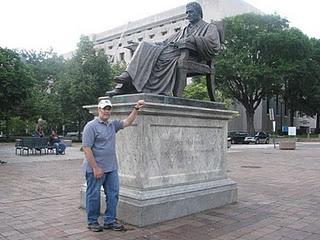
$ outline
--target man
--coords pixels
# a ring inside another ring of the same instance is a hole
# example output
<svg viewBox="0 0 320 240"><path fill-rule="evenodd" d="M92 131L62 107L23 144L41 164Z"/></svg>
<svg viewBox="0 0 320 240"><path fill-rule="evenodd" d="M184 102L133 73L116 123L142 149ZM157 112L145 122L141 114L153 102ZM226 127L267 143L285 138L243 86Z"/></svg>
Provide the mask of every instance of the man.
<svg viewBox="0 0 320 240"><path fill-rule="evenodd" d="M99 102L98 107L98 117L87 123L84 129L82 144L85 156L83 164L83 169L86 173L87 188L86 193L86 207L88 228L92 231L99 232L105 229L110 229L120 231L124 229L124 226L116 222L116 212L119 194L118 166L115 145L115 134L121 129L130 126L137 116L139 111L144 105L144 100L139 100L128 117L123 120L116 120L110 121L109 119L111 115L112 105L108 99L104 99ZM99 225L98 220L100 213L100 191L102 185L106 196L106 207L103 226Z"/></svg>
<svg viewBox="0 0 320 240"><path fill-rule="evenodd" d="M111 97L115 95L137 92L162 94L165 95L171 95L173 91L176 80L176 70L177 62L180 56L179 46L186 43L192 45L196 50L196 54L190 56L198 62L212 60L220 49L220 42L219 33L215 25L207 23L202 20L203 16L202 9L199 3L195 2L191 2L186 5L186 12L189 23L186 27L170 37L163 42L154 44L145 42L141 43L136 50L125 72L114 79L118 84L114 90L105 93Z"/></svg>

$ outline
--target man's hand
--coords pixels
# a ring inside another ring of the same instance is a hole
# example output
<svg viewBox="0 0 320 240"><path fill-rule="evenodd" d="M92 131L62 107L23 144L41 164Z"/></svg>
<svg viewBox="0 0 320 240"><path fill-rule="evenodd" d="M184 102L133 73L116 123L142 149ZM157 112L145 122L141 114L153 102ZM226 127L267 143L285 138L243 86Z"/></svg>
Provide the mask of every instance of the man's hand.
<svg viewBox="0 0 320 240"><path fill-rule="evenodd" d="M143 107L145 103L144 100L139 100L135 105L132 111L127 118L123 120L123 126L124 128L130 126L136 118L138 114L138 111Z"/></svg>
<svg viewBox="0 0 320 240"><path fill-rule="evenodd" d="M136 103L135 107L137 110L141 109L144 105L145 104L144 100L140 100Z"/></svg>
<svg viewBox="0 0 320 240"><path fill-rule="evenodd" d="M103 170L101 168L97 167L92 169L94 170L93 171L95 178L100 179L104 174Z"/></svg>

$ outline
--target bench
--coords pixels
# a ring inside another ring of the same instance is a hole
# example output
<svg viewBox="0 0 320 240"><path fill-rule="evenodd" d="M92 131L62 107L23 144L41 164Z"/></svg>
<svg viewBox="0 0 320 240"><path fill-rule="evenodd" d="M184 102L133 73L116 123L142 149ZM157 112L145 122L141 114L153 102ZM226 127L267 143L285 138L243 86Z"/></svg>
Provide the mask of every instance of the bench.
<svg viewBox="0 0 320 240"><path fill-rule="evenodd" d="M23 137L19 139L16 139L15 150L15 152L17 155L19 150L20 155L24 155L26 153L27 155L32 154L37 154L38 151L40 154L40 156L43 152L44 154L55 153L55 149L52 145L48 145L49 138L45 137Z"/></svg>

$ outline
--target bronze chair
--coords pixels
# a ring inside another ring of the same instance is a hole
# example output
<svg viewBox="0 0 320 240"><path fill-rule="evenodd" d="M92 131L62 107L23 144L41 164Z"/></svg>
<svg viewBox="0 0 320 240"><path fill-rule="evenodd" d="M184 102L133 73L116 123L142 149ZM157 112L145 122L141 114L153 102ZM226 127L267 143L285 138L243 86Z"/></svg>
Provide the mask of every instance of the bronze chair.
<svg viewBox="0 0 320 240"><path fill-rule="evenodd" d="M198 62L189 58L191 53L196 51L193 45L189 44L183 44L179 46L181 54L178 60L177 67L177 77L173 92L173 95L177 97L181 97L184 89L187 83L187 77L192 77L202 75L206 75L206 81L209 98L212 101L214 101L215 82L214 79L214 67L211 61L202 62Z"/></svg>

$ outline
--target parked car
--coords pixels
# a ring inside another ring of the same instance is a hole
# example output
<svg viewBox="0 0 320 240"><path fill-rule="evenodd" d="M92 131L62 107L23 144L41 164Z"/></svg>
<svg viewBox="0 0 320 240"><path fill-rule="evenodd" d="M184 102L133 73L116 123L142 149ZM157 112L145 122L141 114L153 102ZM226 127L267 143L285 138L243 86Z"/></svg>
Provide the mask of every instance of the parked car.
<svg viewBox="0 0 320 240"><path fill-rule="evenodd" d="M261 143L268 144L270 139L269 138L269 134L268 134L264 132L258 132L253 136L247 136L244 140L245 143L253 143L257 144Z"/></svg>
<svg viewBox="0 0 320 240"><path fill-rule="evenodd" d="M68 132L66 135L65 139L66 137L66 139L75 140L75 141L78 140L78 136L79 132ZM80 134L80 138L82 138L82 131Z"/></svg>
<svg viewBox="0 0 320 240"><path fill-rule="evenodd" d="M247 132L239 131L237 132L230 132L229 131L228 136L231 140L232 145L233 144L240 143L244 143L245 138L249 135L248 134Z"/></svg>

